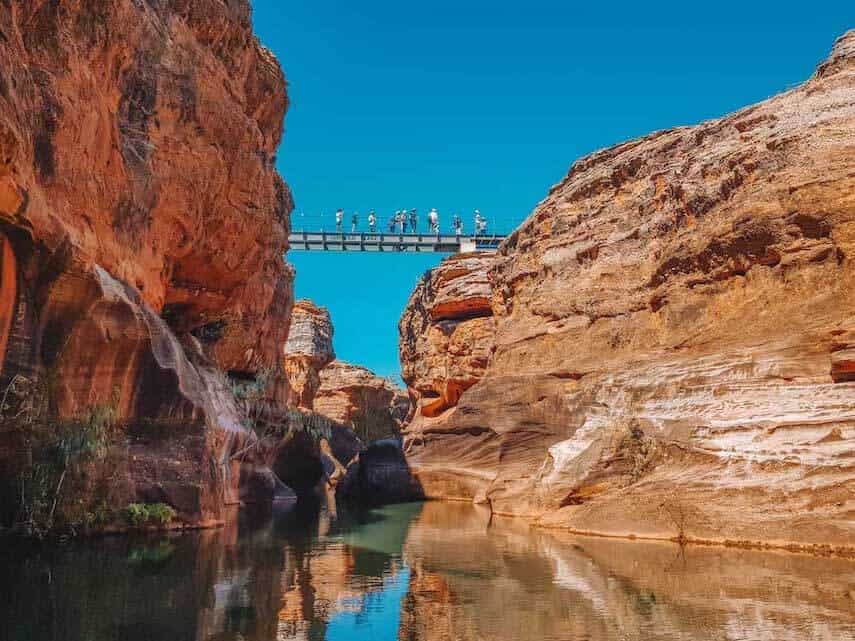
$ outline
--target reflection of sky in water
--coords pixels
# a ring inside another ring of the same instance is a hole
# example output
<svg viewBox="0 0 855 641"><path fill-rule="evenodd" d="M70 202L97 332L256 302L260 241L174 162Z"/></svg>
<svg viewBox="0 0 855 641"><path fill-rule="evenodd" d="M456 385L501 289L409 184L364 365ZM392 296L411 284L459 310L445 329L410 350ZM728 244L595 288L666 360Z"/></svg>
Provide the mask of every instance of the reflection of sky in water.
<svg viewBox="0 0 855 641"><path fill-rule="evenodd" d="M344 603L344 610L333 615L328 624L326 636L327 641L369 641L394 640L398 638L401 606L409 586L410 572L406 567L392 576L384 578L382 590L370 593Z"/></svg>

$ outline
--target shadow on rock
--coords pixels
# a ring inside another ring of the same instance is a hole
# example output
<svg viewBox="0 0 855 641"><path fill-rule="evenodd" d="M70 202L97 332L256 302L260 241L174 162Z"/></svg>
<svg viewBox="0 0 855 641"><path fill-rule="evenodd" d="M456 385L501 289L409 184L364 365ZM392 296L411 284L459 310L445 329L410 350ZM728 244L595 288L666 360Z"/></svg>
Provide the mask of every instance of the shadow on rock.
<svg viewBox="0 0 855 641"><path fill-rule="evenodd" d="M403 453L400 439L385 439L374 442L367 447L348 465L346 474L337 487L337 497L343 501L372 506L423 500L425 495L421 484L413 474Z"/></svg>

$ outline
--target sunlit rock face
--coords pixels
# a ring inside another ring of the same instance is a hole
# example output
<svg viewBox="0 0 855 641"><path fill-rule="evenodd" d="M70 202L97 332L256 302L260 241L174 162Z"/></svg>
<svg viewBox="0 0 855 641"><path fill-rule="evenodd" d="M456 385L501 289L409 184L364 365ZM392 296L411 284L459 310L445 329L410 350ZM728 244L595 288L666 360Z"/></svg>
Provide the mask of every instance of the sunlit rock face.
<svg viewBox="0 0 855 641"><path fill-rule="evenodd" d="M491 304L492 290L488 274L495 261L495 254L459 254L444 260L437 268L430 270L420 282L409 300L399 326L402 374L414 403L414 416L416 420L438 416L456 405L461 394L482 378L494 346L495 326Z"/></svg>
<svg viewBox="0 0 855 641"><path fill-rule="evenodd" d="M280 352L287 336L292 297L292 270L283 262L292 205L289 190L273 166L287 105L284 76L274 58L252 35L249 1L144 3L129 0L34 2L13 0L0 6L0 215L3 251L0 284L0 343L4 384L20 377L50 381L57 417L75 417L97 406L114 405L119 422L139 427L141 443L153 437L144 427L154 422L190 431L193 446L163 445L163 452L180 470L167 472L154 457L136 470L147 499L172 481L201 498L184 511L188 519L213 516L231 491L228 457L232 435L242 433L220 372L233 371L249 377L271 369L283 395Z"/></svg>
<svg viewBox="0 0 855 641"><path fill-rule="evenodd" d="M336 358L332 343L333 327L328 310L318 306L308 300L296 301L293 309L289 334L284 349L284 366L292 392L289 404L312 410L314 402L314 398L321 384L319 372Z"/></svg>
<svg viewBox="0 0 855 641"><path fill-rule="evenodd" d="M432 421L415 418L409 429L407 452L428 494L488 500L495 511L542 517L545 524L604 534L761 541L779 544L844 546L855 540L855 482L852 326L855 222L855 31L837 41L831 56L804 85L726 117L694 126L663 131L581 158L501 248L489 272L494 350L480 379ZM420 388L437 355L417 339L402 344L402 361L411 388ZM430 328L430 301L417 291L404 315L402 335L414 320ZM439 354L453 361L451 348Z"/></svg>
<svg viewBox="0 0 855 641"><path fill-rule="evenodd" d="M339 423L353 425L363 420L367 417L388 423L390 427L399 425L408 413L409 401L404 391L386 379L375 374L366 368L335 360L320 371L320 385L314 401L314 408L317 413Z"/></svg>

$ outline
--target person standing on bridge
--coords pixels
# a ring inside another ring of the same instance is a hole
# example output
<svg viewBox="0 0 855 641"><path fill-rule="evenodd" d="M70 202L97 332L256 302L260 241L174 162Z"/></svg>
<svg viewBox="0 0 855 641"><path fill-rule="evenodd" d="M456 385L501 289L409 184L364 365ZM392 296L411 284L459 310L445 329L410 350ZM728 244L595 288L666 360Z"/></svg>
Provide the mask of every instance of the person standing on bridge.
<svg viewBox="0 0 855 641"><path fill-rule="evenodd" d="M436 208L432 208L429 213L428 216L430 227L432 233L439 233L439 216Z"/></svg>
<svg viewBox="0 0 855 641"><path fill-rule="evenodd" d="M351 222L351 230L352 234L357 232L358 224L358 212L354 212L352 215Z"/></svg>
<svg viewBox="0 0 855 641"><path fill-rule="evenodd" d="M371 234L376 233L376 221L377 223L375 212L374 210L371 210L368 215L368 220L369 230Z"/></svg>
<svg viewBox="0 0 855 641"><path fill-rule="evenodd" d="M335 214L336 229L337 233L341 233L342 231L343 218L344 214L344 209L338 209Z"/></svg>
<svg viewBox="0 0 855 641"><path fill-rule="evenodd" d="M453 216L453 220L452 225L455 235L459 238L462 234L463 229L461 217L455 213Z"/></svg>
<svg viewBox="0 0 855 641"><path fill-rule="evenodd" d="M409 216L410 226L412 233L417 233L417 228L418 220L417 211L415 208L410 210Z"/></svg>
<svg viewBox="0 0 855 641"><path fill-rule="evenodd" d="M480 211L477 209L475 210L474 225L474 231L476 236L480 235L486 227L485 222L481 215Z"/></svg>
<svg viewBox="0 0 855 641"><path fill-rule="evenodd" d="M395 232L395 228L397 221L397 212L396 215L389 218L388 227L390 233L394 233Z"/></svg>

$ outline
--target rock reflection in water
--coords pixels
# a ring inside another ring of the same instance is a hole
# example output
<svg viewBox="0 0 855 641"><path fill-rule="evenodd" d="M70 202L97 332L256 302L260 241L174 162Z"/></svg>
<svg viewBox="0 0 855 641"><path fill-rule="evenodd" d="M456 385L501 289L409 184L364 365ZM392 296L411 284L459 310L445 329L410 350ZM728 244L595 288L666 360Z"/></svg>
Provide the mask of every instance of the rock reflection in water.
<svg viewBox="0 0 855 641"><path fill-rule="evenodd" d="M574 640L837 641L855 639L855 562L779 553L708 547L679 547L673 544L576 537L531 529L519 520L491 518L466 505L429 503L411 529L405 549L405 559L412 568L411 589L404 606L408 639Z"/></svg>
<svg viewBox="0 0 855 641"><path fill-rule="evenodd" d="M520 521L492 518L489 513L465 504L429 503L396 506L352 515L303 507L280 512L259 520L242 513L227 529L153 540L108 539L59 547L26 548L7 542L0 555L5 580L0 588L0 639L43 640L302 640L554 640L841 641L855 638L855 562L778 553L694 547L682 550L674 545L572 537L533 530Z"/></svg>

